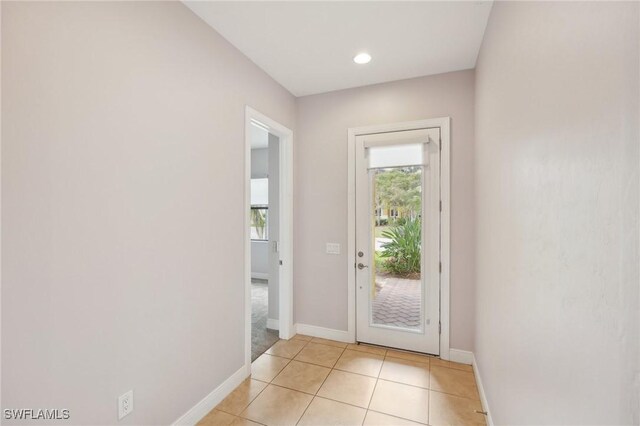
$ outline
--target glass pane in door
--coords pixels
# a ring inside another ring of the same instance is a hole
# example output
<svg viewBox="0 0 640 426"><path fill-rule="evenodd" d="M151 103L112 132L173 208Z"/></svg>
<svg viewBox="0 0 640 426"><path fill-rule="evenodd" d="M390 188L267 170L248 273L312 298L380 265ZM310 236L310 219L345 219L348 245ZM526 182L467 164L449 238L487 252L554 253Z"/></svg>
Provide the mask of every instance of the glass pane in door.
<svg viewBox="0 0 640 426"><path fill-rule="evenodd" d="M411 152L413 160L404 162L412 165L399 165L392 167L371 167L369 171L371 190L371 241L374 258L372 263L370 308L371 326L400 328L406 330L421 331L423 322L422 239L423 169L422 162L421 150ZM372 161L376 155L370 155Z"/></svg>

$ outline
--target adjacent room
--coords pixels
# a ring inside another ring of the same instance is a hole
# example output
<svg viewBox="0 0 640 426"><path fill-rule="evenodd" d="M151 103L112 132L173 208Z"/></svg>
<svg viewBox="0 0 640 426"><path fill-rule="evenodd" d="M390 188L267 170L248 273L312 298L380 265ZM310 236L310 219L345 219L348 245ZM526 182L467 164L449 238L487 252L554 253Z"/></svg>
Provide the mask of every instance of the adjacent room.
<svg viewBox="0 0 640 426"><path fill-rule="evenodd" d="M3 424L269 426L640 425L640 2L636 1L98 1L5 1L0 1L0 401Z"/></svg>
<svg viewBox="0 0 640 426"><path fill-rule="evenodd" d="M279 219L278 205L279 195L278 137L270 133L266 126L254 120L251 124L250 138L251 150L251 191L250 222L251 256L251 360L253 361L278 341L278 295L279 261L278 251Z"/></svg>

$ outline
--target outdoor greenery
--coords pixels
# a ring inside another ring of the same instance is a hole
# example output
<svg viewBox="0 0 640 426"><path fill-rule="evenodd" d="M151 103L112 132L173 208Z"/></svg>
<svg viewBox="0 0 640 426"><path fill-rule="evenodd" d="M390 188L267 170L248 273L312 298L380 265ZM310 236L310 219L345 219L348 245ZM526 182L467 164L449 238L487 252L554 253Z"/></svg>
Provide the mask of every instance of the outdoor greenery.
<svg viewBox="0 0 640 426"><path fill-rule="evenodd" d="M376 270L399 276L413 276L420 274L421 262L421 245L422 171L420 167L400 167L376 170L374 199L376 215L375 220L375 238L380 238L383 242L380 250L375 257Z"/></svg>
<svg viewBox="0 0 640 426"><path fill-rule="evenodd" d="M420 167L400 167L402 168L387 169L379 170L375 177L375 195L374 199L376 211L379 212L376 217L376 226L390 224L391 218L387 218L381 217L392 209L396 211L399 218L414 218L418 217L421 211L421 180L422 176Z"/></svg>
<svg viewBox="0 0 640 426"><path fill-rule="evenodd" d="M382 232L382 236L391 240L382 244L383 249L379 255L384 260L381 265L383 269L389 273L397 275L407 276L419 274L421 269L421 218L407 219L404 224L397 225L387 230Z"/></svg>

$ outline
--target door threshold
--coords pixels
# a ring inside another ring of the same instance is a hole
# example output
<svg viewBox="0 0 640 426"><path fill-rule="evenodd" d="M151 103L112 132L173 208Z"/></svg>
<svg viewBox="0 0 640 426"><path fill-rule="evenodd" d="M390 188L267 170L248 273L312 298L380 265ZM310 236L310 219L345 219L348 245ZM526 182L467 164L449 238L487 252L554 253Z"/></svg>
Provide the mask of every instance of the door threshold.
<svg viewBox="0 0 640 426"><path fill-rule="evenodd" d="M368 346L374 348L379 348L388 350L392 350L397 352L401 352L409 354L415 354L433 358L439 358L439 356L437 355L421 352L402 349L388 346L372 344L371 343L356 341L356 345Z"/></svg>

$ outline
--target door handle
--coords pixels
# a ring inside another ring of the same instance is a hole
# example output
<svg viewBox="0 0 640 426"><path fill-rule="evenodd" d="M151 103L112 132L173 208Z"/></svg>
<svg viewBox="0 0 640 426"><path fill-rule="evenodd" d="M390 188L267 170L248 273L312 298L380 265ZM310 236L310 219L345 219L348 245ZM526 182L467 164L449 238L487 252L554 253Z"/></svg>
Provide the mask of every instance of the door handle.
<svg viewBox="0 0 640 426"><path fill-rule="evenodd" d="M361 270L365 268L368 268L368 266L363 264L364 263L358 263L357 266L357 268Z"/></svg>

